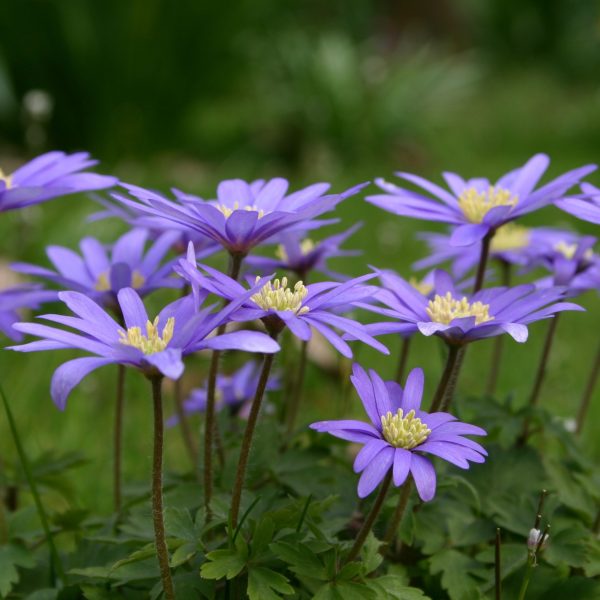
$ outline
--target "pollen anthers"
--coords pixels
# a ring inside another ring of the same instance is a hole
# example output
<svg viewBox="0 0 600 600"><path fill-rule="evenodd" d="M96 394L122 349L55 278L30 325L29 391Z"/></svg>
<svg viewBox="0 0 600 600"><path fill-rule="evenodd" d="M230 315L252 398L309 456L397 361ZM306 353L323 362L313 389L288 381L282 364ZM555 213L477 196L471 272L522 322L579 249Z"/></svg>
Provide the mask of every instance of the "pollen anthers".
<svg viewBox="0 0 600 600"><path fill-rule="evenodd" d="M495 234L491 241L490 248L492 252L498 252L514 250L524 248L528 246L530 242L530 229L520 225L512 223L507 223L497 229Z"/></svg>
<svg viewBox="0 0 600 600"><path fill-rule="evenodd" d="M239 210L244 210L252 212L257 212L259 219L263 217L266 213L263 209L259 209L256 205L246 205L240 207L240 203L236 200L232 208L227 206L221 203L215 205L218 210L227 218L231 216L234 211Z"/></svg>
<svg viewBox="0 0 600 600"><path fill-rule="evenodd" d="M554 250L558 252L563 255L566 259L571 260L573 259L576 253L578 248L578 244L574 243L570 244L564 241L561 241L554 246ZM593 250L590 248L584 253L583 258L590 261L593 257Z"/></svg>
<svg viewBox="0 0 600 600"><path fill-rule="evenodd" d="M490 186L487 191L478 191L474 186L464 190L460 195L458 199L459 206L466 218L472 223L481 223L486 214L493 208L500 206L515 206L518 201L518 197L507 190L500 187Z"/></svg>
<svg viewBox="0 0 600 600"><path fill-rule="evenodd" d="M13 185L12 180L12 176L4 173L4 172L1 168L0 171L0 182L4 182L5 186L5 189L9 189L14 186Z"/></svg>
<svg viewBox="0 0 600 600"><path fill-rule="evenodd" d="M95 284L94 289L98 291L108 291L112 289L109 277L109 272L104 272L99 275ZM139 271L135 270L132 273L131 283L131 287L135 289L140 289L144 285L146 278Z"/></svg>
<svg viewBox="0 0 600 600"><path fill-rule="evenodd" d="M381 416L381 423L383 436L388 443L397 448L411 449L423 443L432 432L419 418L415 416L415 410L410 410L405 416L402 409L398 409L395 415L389 410L386 415Z"/></svg>
<svg viewBox="0 0 600 600"><path fill-rule="evenodd" d="M254 294L251 298L258 306L266 310L291 311L299 315L309 311L309 307L302 306L302 302L307 295L308 291L301 281L297 282L292 289L288 287L288 280L284 276L281 280L277 279L267 283L258 293ZM260 277L256 277L256 282L260 281Z"/></svg>
<svg viewBox="0 0 600 600"><path fill-rule="evenodd" d="M304 238L300 243L300 251L303 257L311 252L316 246L315 242L308 238ZM284 245L279 245L275 252L276 257L282 262L287 263L289 259L287 252Z"/></svg>
<svg viewBox="0 0 600 600"><path fill-rule="evenodd" d="M173 336L175 321L174 317L169 318L161 333L159 335L159 317L157 316L153 322L146 321L146 335L143 334L141 328L137 326L128 328L126 332L122 330L118 331L120 338L120 343L137 348L147 355L157 353L163 351L167 347Z"/></svg>
<svg viewBox="0 0 600 600"><path fill-rule="evenodd" d="M436 295L433 300L430 300L426 311L432 321L448 325L455 319L469 317L475 317L475 324L480 324L491 320L495 317L489 315L489 305L478 301L470 304L465 296L459 300L455 299L449 291L444 296Z"/></svg>
<svg viewBox="0 0 600 600"><path fill-rule="evenodd" d="M432 291L434 287L432 283L429 283L424 280L419 280L415 277L411 276L408 281L410 285L424 296L428 296Z"/></svg>

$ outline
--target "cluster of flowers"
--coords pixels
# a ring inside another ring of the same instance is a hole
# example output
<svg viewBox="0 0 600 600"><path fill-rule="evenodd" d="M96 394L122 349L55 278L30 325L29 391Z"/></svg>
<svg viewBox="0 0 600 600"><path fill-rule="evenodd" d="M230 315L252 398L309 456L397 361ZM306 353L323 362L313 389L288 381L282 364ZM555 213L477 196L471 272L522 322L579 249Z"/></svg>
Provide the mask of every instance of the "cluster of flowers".
<svg viewBox="0 0 600 600"><path fill-rule="evenodd" d="M78 348L90 355L65 362L53 375L50 395L62 410L72 389L93 370L112 363L137 369L156 384L164 378L177 379L182 375L188 355L207 349L214 351L207 386L193 391L183 407L189 412L206 411L206 435L213 433L215 411L226 405L248 419L232 502L232 523L236 525L247 457L263 394L279 384L269 376L274 354L280 350L278 336L285 328L305 344L316 331L344 357L353 358L350 342L359 341L388 355L378 336L396 333L406 341L415 335L440 337L448 347L448 363L428 412L421 408L425 376L420 368L412 370L401 388L402 368L396 381L388 381L354 363L351 379L370 422L355 420L320 421L310 427L363 446L354 462L360 498L370 495L380 484L401 486L411 477L423 502L435 497L436 473L428 455L439 457L461 468L485 461L486 450L467 435L484 436L482 428L459 421L448 411L465 346L486 338L508 335L518 342L527 341L529 324L580 307L565 300L600 286L600 260L593 250L595 238L557 229L528 228L514 221L552 204L585 220L600 224L600 190L582 181L595 167L577 168L538 187L550 161L541 153L493 183L483 178L465 180L453 173L444 173L448 190L412 174L397 173L410 189L376 179L381 193L365 197L368 202L395 214L449 225L449 233L421 233L432 251L415 269L435 267L420 280L377 268L360 277L347 278L328 269L328 259L357 254L340 248L359 226L315 242L308 233L338 220L321 218L345 200L360 194L366 183L340 193L329 193L329 184L318 183L289 194L287 180L252 181L230 180L220 183L212 200L173 190L173 198L84 170L95 163L85 154L64 155L53 151L32 161L8 176L0 172L0 210L12 210L68 193L114 188L99 217L120 217L132 228L109 248L90 236L80 242L80 253L58 246L47 247L47 256L53 268L17 263L14 270L51 284L51 291L33 283L0 293L0 329L18 342L27 333L39 339L10 348L20 352ZM218 354L227 349L262 354L262 368L254 360L230 377L218 374ZM38 317L51 324L18 323L17 308L33 308L58 298L75 315L48 314ZM180 289L180 297L150 318L141 298L162 287ZM509 273L514 264L524 273L542 267L549 275L533 283L510 286ZM224 250L229 256L229 273L224 273L198 261ZM500 268L503 286L484 287L492 261ZM366 324L355 319L360 310L386 319ZM205 454L205 475L211 472L211 443ZM307 284L315 272L325 274L329 280ZM161 562L163 584L168 595L168 567ZM270 257L256 254L258 248L275 248ZM215 296L223 300L219 309L205 301ZM448 272L436 267L444 261L450 264ZM580 184L580 191L570 198L566 195Z"/></svg>

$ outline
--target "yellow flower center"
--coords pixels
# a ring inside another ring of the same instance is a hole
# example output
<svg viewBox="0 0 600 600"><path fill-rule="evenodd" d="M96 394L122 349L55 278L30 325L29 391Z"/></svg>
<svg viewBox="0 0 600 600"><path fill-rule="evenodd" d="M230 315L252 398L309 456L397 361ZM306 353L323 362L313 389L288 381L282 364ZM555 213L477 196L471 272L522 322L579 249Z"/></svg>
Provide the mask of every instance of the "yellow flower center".
<svg viewBox="0 0 600 600"><path fill-rule="evenodd" d="M528 246L530 242L530 230L526 227L512 223L508 223L498 228L492 240L490 248L492 252L499 252L520 249Z"/></svg>
<svg viewBox="0 0 600 600"><path fill-rule="evenodd" d="M578 248L578 246L576 243L570 244L566 242L562 241L554 245L554 250L560 253L569 260L573 259ZM594 255L593 249L590 248L584 253L583 258L588 261L592 259Z"/></svg>
<svg viewBox="0 0 600 600"><path fill-rule="evenodd" d="M173 336L175 320L173 317L168 318L167 322L160 335L158 328L159 317L157 316L153 322L146 321L146 335L143 334L140 327L129 327L126 332L122 330L117 331L120 337L120 343L137 348L147 355L157 353L163 351L167 347Z"/></svg>
<svg viewBox="0 0 600 600"><path fill-rule="evenodd" d="M420 418L415 417L415 410L410 410L405 416L402 409L398 409L396 415L389 411L386 415L381 417L382 432L385 440L393 446L397 448L411 449L423 443L432 431L422 422Z"/></svg>
<svg viewBox="0 0 600 600"><path fill-rule="evenodd" d="M300 246L300 251L302 256L305 256L313 250L317 246L311 239L307 238L301 241ZM275 252L276 257L283 263L287 263L289 259L288 255L283 245L279 245Z"/></svg>
<svg viewBox="0 0 600 600"><path fill-rule="evenodd" d="M94 289L98 291L109 291L112 287L109 278L109 272L104 273L100 274L95 284ZM135 270L132 274L131 286L135 289L141 288L144 284L146 279L139 271Z"/></svg>
<svg viewBox="0 0 600 600"><path fill-rule="evenodd" d="M0 169L0 181L5 183L5 189L9 189L14 186L13 185L12 180L12 176L4 173L2 169Z"/></svg>
<svg viewBox="0 0 600 600"><path fill-rule="evenodd" d="M475 317L475 324L480 324L491 320L495 317L489 315L489 305L478 301L470 304L465 296L459 300L455 299L449 291L445 296L436 295L434 299L429 301L426 311L432 321L445 324L449 324L455 319L469 317Z"/></svg>
<svg viewBox="0 0 600 600"><path fill-rule="evenodd" d="M302 303L308 292L307 288L303 285L302 281L297 282L293 289L289 288L287 278L283 277L281 280L277 279L266 284L258 293L254 294L251 298L258 306L266 310L291 311L297 314L304 314L309 311L309 307L302 306ZM256 281L258 282L260 278L257 276Z"/></svg>
<svg viewBox="0 0 600 600"><path fill-rule="evenodd" d="M432 291L434 287L432 283L428 283L423 280L419 280L413 276L409 280L409 284L415 289L423 295L426 296Z"/></svg>
<svg viewBox="0 0 600 600"><path fill-rule="evenodd" d="M257 212L259 219L263 217L266 213L263 209L259 209L256 205L246 205L241 208L237 200L234 204L233 209L223 204L215 204L216 208L226 217L224 218L229 218L235 210L243 210Z"/></svg>
<svg viewBox="0 0 600 600"><path fill-rule="evenodd" d="M499 206L515 206L518 201L518 196L512 196L510 191L499 187L490 186L487 191L481 192L473 187L464 190L460 195L458 199L459 206L466 217L471 223L481 223L485 215L493 208Z"/></svg>

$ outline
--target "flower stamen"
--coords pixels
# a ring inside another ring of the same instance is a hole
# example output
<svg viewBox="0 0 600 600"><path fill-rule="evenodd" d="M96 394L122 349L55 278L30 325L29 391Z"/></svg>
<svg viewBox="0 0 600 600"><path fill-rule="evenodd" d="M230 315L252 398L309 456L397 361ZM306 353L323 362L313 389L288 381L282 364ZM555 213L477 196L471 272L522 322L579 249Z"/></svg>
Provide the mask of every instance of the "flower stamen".
<svg viewBox="0 0 600 600"><path fill-rule="evenodd" d="M221 203L214 205L227 219L231 216L234 211L239 210L244 210L258 213L258 217L259 219L265 216L266 212L262 209L260 209L255 205L247 205L240 207L239 201L235 201L232 209L231 208Z"/></svg>
<svg viewBox="0 0 600 600"><path fill-rule="evenodd" d="M8 174L5 174L3 170L1 168L0 170L0 182L4 182L5 185L5 189L9 189L13 187L12 176Z"/></svg>
<svg viewBox="0 0 600 600"><path fill-rule="evenodd" d="M507 223L497 229L495 234L491 241L490 250L493 252L500 252L520 249L528 246L530 242L530 229L526 227L513 223Z"/></svg>
<svg viewBox="0 0 600 600"><path fill-rule="evenodd" d="M173 336L175 320L174 317L169 317L165 326L159 336L158 326L159 318L158 315L153 322L146 321L146 335L142 334L141 328L137 326L128 328L127 331L119 330L118 333L120 337L120 343L137 348L147 355L157 353L163 351L167 347Z"/></svg>
<svg viewBox="0 0 600 600"><path fill-rule="evenodd" d="M300 243L300 252L302 256L308 255L316 246L315 242L308 238L304 238ZM279 245L275 252L276 257L283 263L289 263L289 257L285 248L284 245Z"/></svg>
<svg viewBox="0 0 600 600"><path fill-rule="evenodd" d="M398 448L411 449L423 443L432 432L427 425L422 422L421 419L415 416L415 410L410 410L405 416L402 409L398 409L395 415L389 411L381 419L382 432L385 439L392 446Z"/></svg>
<svg viewBox="0 0 600 600"><path fill-rule="evenodd" d="M428 296L432 291L434 287L432 283L429 283L424 280L419 280L415 277L411 276L408 282L410 285L424 296Z"/></svg>
<svg viewBox="0 0 600 600"><path fill-rule="evenodd" d="M288 286L288 281L286 277L280 279L276 279L268 283L257 293L250 297L257 305L265 310L291 311L299 315L304 314L309 311L309 307L302 306L303 301L307 295L308 291L301 281L297 282L292 290ZM256 283L261 279L257 276Z"/></svg>
<svg viewBox="0 0 600 600"><path fill-rule="evenodd" d="M104 272L99 275L95 284L94 289L98 291L110 291L112 288L109 277L109 272ZM132 274L131 283L131 287L135 289L140 289L144 285L146 278L138 270L134 270Z"/></svg>
<svg viewBox="0 0 600 600"><path fill-rule="evenodd" d="M479 301L470 304L465 296L459 300L455 299L449 291L443 296L435 295L434 299L429 301L426 311L432 321L448 325L455 319L469 317L475 317L475 324L478 325L491 320L495 317L489 315L489 304L484 304Z"/></svg>
<svg viewBox="0 0 600 600"><path fill-rule="evenodd" d="M472 223L481 223L486 214L493 208L500 206L516 206L518 200L518 196L512 195L510 191L499 187L490 186L487 191L480 192L476 188L472 187L464 190L460 195L458 199L459 206L466 218Z"/></svg>

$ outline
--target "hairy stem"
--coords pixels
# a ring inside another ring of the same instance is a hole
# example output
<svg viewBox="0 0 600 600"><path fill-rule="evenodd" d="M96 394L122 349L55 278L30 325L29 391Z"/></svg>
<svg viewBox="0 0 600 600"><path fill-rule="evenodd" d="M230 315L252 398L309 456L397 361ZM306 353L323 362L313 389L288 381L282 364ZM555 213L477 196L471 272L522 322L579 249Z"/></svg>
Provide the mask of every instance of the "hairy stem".
<svg viewBox="0 0 600 600"><path fill-rule="evenodd" d="M591 403L592 395L596 385L600 371L600 343L599 345L591 371L587 381L583 396L582 397L576 420L576 428L575 432L577 436L581 433L590 403Z"/></svg>
<svg viewBox="0 0 600 600"><path fill-rule="evenodd" d="M51 578L53 581L54 573L65 587L67 584L67 580L60 557L57 551L50 528L47 516L45 511L33 476L28 458L22 445L10 407L2 386L0 384L0 393L9 425L21 464L30 489L49 549Z"/></svg>
<svg viewBox="0 0 600 600"><path fill-rule="evenodd" d="M483 239L481 243L481 248L477 272L473 290L474 294L482 289L485 277L485 271L489 256L490 244L495 232L491 231Z"/></svg>
<svg viewBox="0 0 600 600"><path fill-rule="evenodd" d="M291 399L287 409L285 444L288 444L294 430L295 425L302 397L307 358L308 341L302 341L296 377Z"/></svg>
<svg viewBox="0 0 600 600"><path fill-rule="evenodd" d="M183 404L182 385L181 378L174 381L174 405L183 442L191 462L196 477L198 477L197 450L193 435L192 434L189 423L186 417Z"/></svg>
<svg viewBox="0 0 600 600"><path fill-rule="evenodd" d="M122 468L122 448L124 395L126 371L126 366L119 363L117 374L116 399L115 403L113 451L113 489L114 509L115 513L119 513L121 509L121 505L122 495L121 490Z"/></svg>
<svg viewBox="0 0 600 600"><path fill-rule="evenodd" d="M496 390L500 369L504 340L504 335L499 335L494 338L494 345L492 353L490 370L486 387L486 394L490 396L494 395ZM502 275L502 285L506 287L510 286L511 276L511 265L504 261L499 261Z"/></svg>
<svg viewBox="0 0 600 600"><path fill-rule="evenodd" d="M411 341L411 337L405 337L407 338L402 338L402 342L395 380L398 383L402 383L403 380L409 354Z"/></svg>
<svg viewBox="0 0 600 600"><path fill-rule="evenodd" d="M345 563L351 562L358 556L363 545L377 518L381 510L391 482L392 476L391 469L386 476L381 486L372 508L359 532L351 549L345 560Z"/></svg>
<svg viewBox="0 0 600 600"><path fill-rule="evenodd" d="M253 436L265 391L275 355L273 354L265 354L263 360L263 364L252 405L242 440L239 459L237 467L232 497L231 510L231 523L234 530L237 526L238 522L242 491L244 485L246 472Z"/></svg>
<svg viewBox="0 0 600 600"><path fill-rule="evenodd" d="M533 386L528 401L528 405L530 409L534 408L539 403L539 398L547 368L547 365L559 318L559 314L556 314L551 320L547 332L542 352L536 373ZM519 445L525 444L530 434L530 415L525 417L521 435L519 439Z"/></svg>
<svg viewBox="0 0 600 600"><path fill-rule="evenodd" d="M448 345L448 352L446 364L434 396L429 412L437 412L440 408L452 379L455 378L454 374L459 367L459 361L461 352L463 351L461 347L453 345Z"/></svg>
<svg viewBox="0 0 600 600"><path fill-rule="evenodd" d="M165 533L163 509L162 482L163 440L164 427L163 420L162 393L162 376L151 378L153 404L154 426L153 460L152 467L152 512L154 528L156 550L165 598L171 600L175 598L169 563L169 559Z"/></svg>
<svg viewBox="0 0 600 600"><path fill-rule="evenodd" d="M404 516L412 488L412 479L407 479L401 489L397 504L384 536L385 547L386 551L395 538Z"/></svg>
<svg viewBox="0 0 600 600"><path fill-rule="evenodd" d="M210 505L212 497L213 485L213 448L217 423L215 416L216 390L216 384L219 367L220 351L215 350L212 352L207 383L207 401L205 417L204 462L204 501L207 521L211 520L212 514ZM236 281L239 277L243 256L232 254L230 255L229 276ZM222 335L226 330L227 324L222 324L217 330L217 335ZM219 456L221 460L221 452Z"/></svg>

